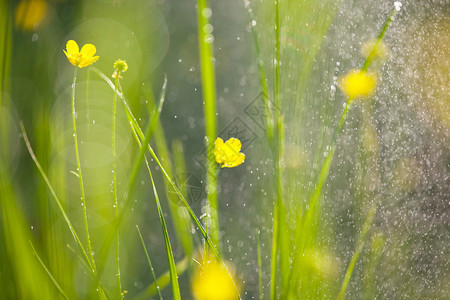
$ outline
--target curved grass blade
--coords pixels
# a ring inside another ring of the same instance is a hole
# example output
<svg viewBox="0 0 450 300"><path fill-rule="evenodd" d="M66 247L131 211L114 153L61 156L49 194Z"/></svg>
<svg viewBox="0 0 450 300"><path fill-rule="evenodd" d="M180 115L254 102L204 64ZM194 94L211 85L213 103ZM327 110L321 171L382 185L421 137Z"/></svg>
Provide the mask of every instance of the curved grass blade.
<svg viewBox="0 0 450 300"><path fill-rule="evenodd" d="M155 197L155 201L157 206L161 227L163 232L166 251L169 267L170 280L172 288L172 295L174 300L181 300L180 290L179 288L178 277L172 249L171 245L163 212L161 206L158 194L156 187L150 167L146 158L145 160L149 175L151 180L153 192ZM139 141L138 142L140 147L143 148Z"/></svg>
<svg viewBox="0 0 450 300"><path fill-rule="evenodd" d="M31 157L55 200L60 211L77 245L83 255L82 260L99 287L100 288L99 293L105 293L104 289L99 282L97 273L93 267L92 263L75 230L69 218L62 205L60 200L55 191L47 176L34 153L27 135L23 122L20 122L20 127L22 136L24 140L28 151Z"/></svg>
<svg viewBox="0 0 450 300"><path fill-rule="evenodd" d="M62 295L64 299L69 299L69 298L53 276L50 271L46 266L36 251L31 241L29 241L32 249L34 254L45 271L49 277L52 282L55 286L60 294Z"/></svg>
<svg viewBox="0 0 450 300"><path fill-rule="evenodd" d="M39 162L36 157L34 153L30 143L24 127L23 122L20 122L21 133L24 140L29 153L36 166L41 174L41 175L48 187L55 200L60 211L76 243L79 247L90 269L93 270L93 267L89 258L70 220L63 207L59 198L56 193L47 176Z"/></svg>
<svg viewBox="0 0 450 300"><path fill-rule="evenodd" d="M146 299L150 298L156 295L157 293L157 288L158 286L161 290L168 286L170 282L170 273L171 272L167 271L165 273L158 277L159 278L155 282L151 284L142 292L135 298L135 300ZM176 263L176 266L177 274L181 275L182 274L188 269L189 265L189 257L185 256L184 258Z"/></svg>

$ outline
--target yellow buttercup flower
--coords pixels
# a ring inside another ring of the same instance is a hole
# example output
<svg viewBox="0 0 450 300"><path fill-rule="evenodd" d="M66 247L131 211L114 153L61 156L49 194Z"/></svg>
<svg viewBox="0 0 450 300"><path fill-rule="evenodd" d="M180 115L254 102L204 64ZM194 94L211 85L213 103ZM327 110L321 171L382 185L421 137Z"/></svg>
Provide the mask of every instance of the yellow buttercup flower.
<svg viewBox="0 0 450 300"><path fill-rule="evenodd" d="M231 274L229 274L225 268L220 262L211 261L204 264L203 266L196 269L192 282L192 289L193 295L196 300L231 300L238 299L238 295L234 285L232 275L234 277L231 265L227 265Z"/></svg>
<svg viewBox="0 0 450 300"><path fill-rule="evenodd" d="M22 0L17 4L15 11L15 21L16 27L23 29L25 31L30 31L35 30L44 22L45 18L48 14L49 8L47 2L42 0Z"/></svg>
<svg viewBox="0 0 450 300"><path fill-rule="evenodd" d="M80 51L77 43L73 40L69 40L66 45L67 51L63 50L68 59L71 64L80 68L86 67L92 64L98 60L100 56L94 56L96 52L96 47L91 44L85 44Z"/></svg>
<svg viewBox="0 0 450 300"><path fill-rule="evenodd" d="M222 168L226 167L230 168L235 167L243 163L245 159L245 154L240 152L242 146L240 140L236 138L231 138L224 142L220 137L216 139L215 144L214 154L215 156L216 162L220 164Z"/></svg>
<svg viewBox="0 0 450 300"><path fill-rule="evenodd" d="M339 80L339 86L342 91L345 95L351 99L367 97L372 94L376 86L377 80L375 74L366 71L356 70L352 70L343 76Z"/></svg>
<svg viewBox="0 0 450 300"><path fill-rule="evenodd" d="M120 75L120 73L126 72L128 70L128 66L125 60L117 59L113 66L115 70L113 74L112 75L113 78L122 78Z"/></svg>

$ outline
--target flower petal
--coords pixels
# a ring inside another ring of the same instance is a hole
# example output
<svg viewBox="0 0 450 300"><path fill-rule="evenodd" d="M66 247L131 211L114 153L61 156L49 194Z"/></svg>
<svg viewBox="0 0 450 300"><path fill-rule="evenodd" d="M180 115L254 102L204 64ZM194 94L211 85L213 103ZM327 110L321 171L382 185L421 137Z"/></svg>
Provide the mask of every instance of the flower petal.
<svg viewBox="0 0 450 300"><path fill-rule="evenodd" d="M79 48L77 43L73 40L69 40L66 44L66 47L67 51L66 56L68 52L69 56L78 55L79 51Z"/></svg>
<svg viewBox="0 0 450 300"><path fill-rule="evenodd" d="M89 59L95 55L96 51L96 47L94 45L90 44L85 44L82 48L80 53L84 59Z"/></svg>
<svg viewBox="0 0 450 300"><path fill-rule="evenodd" d="M63 50L64 53L71 64L75 65L77 64L74 64L72 57L68 52L65 51L67 50Z"/></svg>
<svg viewBox="0 0 450 300"><path fill-rule="evenodd" d="M221 164L224 162L223 153L223 149L222 149L224 142L220 137L218 137L215 142L215 147L214 152L215 158L217 163Z"/></svg>
<svg viewBox="0 0 450 300"><path fill-rule="evenodd" d="M222 169L224 167L231 168L235 167L241 164L245 161L245 154L241 153L238 153L233 159L226 162L222 165Z"/></svg>
<svg viewBox="0 0 450 300"><path fill-rule="evenodd" d="M231 150L235 152L239 152L240 151L242 146L240 140L235 138L229 138L225 143Z"/></svg>
<svg viewBox="0 0 450 300"><path fill-rule="evenodd" d="M83 59L83 60L79 65L80 68L86 67L92 64L98 60L99 58L99 56L95 56L89 59Z"/></svg>

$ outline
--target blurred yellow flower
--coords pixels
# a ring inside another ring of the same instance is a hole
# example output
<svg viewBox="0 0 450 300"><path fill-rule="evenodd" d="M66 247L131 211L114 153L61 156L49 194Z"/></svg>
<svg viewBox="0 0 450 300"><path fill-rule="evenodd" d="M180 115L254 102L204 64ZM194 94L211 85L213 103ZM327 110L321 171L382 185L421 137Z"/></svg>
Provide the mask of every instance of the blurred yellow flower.
<svg viewBox="0 0 450 300"><path fill-rule="evenodd" d="M66 45L67 51L63 50L68 59L70 63L81 68L86 67L92 64L98 60L100 56L94 56L96 52L96 47L91 44L85 44L80 51L77 43L73 40L69 40Z"/></svg>
<svg viewBox="0 0 450 300"><path fill-rule="evenodd" d="M26 31L30 31L35 30L41 25L48 12L48 5L46 1L40 0L23 0L18 3L15 9L15 23L16 27L20 28Z"/></svg>
<svg viewBox="0 0 450 300"><path fill-rule="evenodd" d="M362 44L361 49L361 53L362 53L364 57L368 58L370 55L374 60L379 61L384 61L389 55L390 51L387 45L381 40L379 41L372 39L373 40L369 40Z"/></svg>
<svg viewBox="0 0 450 300"><path fill-rule="evenodd" d="M128 70L128 66L125 60L117 59L113 65L113 66L115 70L113 74L112 75L113 78L122 78L120 75L120 73L126 72Z"/></svg>
<svg viewBox="0 0 450 300"><path fill-rule="evenodd" d="M375 74L365 71L356 70L352 70L345 75L339 78L339 86L342 91L345 95L351 99L367 97L372 94L376 86L377 80Z"/></svg>
<svg viewBox="0 0 450 300"><path fill-rule="evenodd" d="M201 267L198 267L195 271L192 283L192 289L193 295L196 300L231 300L238 299L238 295L234 283L233 272L228 273L223 264L214 260L206 263ZM231 266L228 266L229 271Z"/></svg>
<svg viewBox="0 0 450 300"><path fill-rule="evenodd" d="M216 162L220 164L222 168L226 167L230 168L235 167L243 163L245 159L245 154L240 153L241 147L242 146L240 140L236 138L231 138L224 142L220 137L216 139L215 144L214 154L215 156Z"/></svg>

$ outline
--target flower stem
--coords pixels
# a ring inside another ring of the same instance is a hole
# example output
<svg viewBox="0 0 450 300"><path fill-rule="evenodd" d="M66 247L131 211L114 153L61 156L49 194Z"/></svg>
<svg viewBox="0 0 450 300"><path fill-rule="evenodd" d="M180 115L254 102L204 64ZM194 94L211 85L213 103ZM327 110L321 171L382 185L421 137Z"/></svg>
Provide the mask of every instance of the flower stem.
<svg viewBox="0 0 450 300"><path fill-rule="evenodd" d="M77 73L77 68L76 66L73 77L72 90L72 111L73 131L74 143L76 159L77 166L77 170L79 181L80 186L81 198L83 210L83 214L85 229L89 255L91 260L94 273L98 272L97 271L93 253L89 231L87 213L87 209L86 204L84 187L80 159L79 154L77 133L76 124L75 96L76 85Z"/></svg>
<svg viewBox="0 0 450 300"><path fill-rule="evenodd" d="M114 204L115 219L118 223L119 213L118 208L117 185L116 170L117 172L116 163L116 141L115 137L116 133L116 114L117 92L119 82L120 74L119 72L116 77L114 92L113 102L112 125L112 176ZM119 228L117 228L116 235L115 253L116 253L115 257L116 267L116 276L119 299L123 299L122 292L120 274L119 251Z"/></svg>

